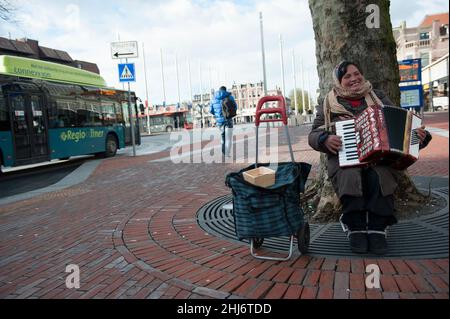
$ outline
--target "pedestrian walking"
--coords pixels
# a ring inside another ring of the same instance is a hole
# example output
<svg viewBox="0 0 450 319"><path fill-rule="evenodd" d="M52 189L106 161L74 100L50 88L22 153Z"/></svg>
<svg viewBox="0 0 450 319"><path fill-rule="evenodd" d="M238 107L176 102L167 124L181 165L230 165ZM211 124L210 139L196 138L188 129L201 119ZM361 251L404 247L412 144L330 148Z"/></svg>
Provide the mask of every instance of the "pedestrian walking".
<svg viewBox="0 0 450 319"><path fill-rule="evenodd" d="M234 98L230 92L229 93L224 85L216 93L214 98L211 103L210 108L210 112L215 118L216 122L216 126L220 128L221 134L221 144L222 154L225 156L229 156L232 148L232 139L233 117L235 117L237 109L237 105Z"/></svg>

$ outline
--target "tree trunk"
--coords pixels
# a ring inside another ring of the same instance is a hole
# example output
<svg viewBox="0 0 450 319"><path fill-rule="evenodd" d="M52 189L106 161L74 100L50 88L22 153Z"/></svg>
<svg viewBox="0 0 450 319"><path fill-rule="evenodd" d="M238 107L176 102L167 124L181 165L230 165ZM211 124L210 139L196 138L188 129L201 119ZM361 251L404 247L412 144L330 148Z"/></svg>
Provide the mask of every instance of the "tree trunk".
<svg viewBox="0 0 450 319"><path fill-rule="evenodd" d="M364 75L372 84L374 88L383 90L395 105L400 105L399 74L396 52L396 44L393 36L389 10L390 2L386 0L367 0L363 1L345 0L308 0L312 16L316 45L317 69L320 81L320 90L319 103L321 103L326 95L331 89L333 84L332 72L337 64L344 59L357 63ZM319 172L316 180L309 186L304 196L309 202L315 212L312 221L318 221L337 220L340 213L340 203L327 176L326 165L326 158L322 153ZM398 172L399 187L396 193L396 198L409 199L417 201L424 201L424 196L420 194L411 180L405 172ZM374 6L379 8L379 15L371 10ZM379 23L377 26L377 18L379 18Z"/></svg>

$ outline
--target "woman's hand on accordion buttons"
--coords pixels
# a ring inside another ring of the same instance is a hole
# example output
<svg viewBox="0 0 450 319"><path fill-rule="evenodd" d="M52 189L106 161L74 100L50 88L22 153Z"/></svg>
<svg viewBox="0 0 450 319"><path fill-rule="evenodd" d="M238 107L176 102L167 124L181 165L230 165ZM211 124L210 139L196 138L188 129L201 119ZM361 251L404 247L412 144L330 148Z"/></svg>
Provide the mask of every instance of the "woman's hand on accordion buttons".
<svg viewBox="0 0 450 319"><path fill-rule="evenodd" d="M342 145L342 141L340 136L334 135L329 135L327 139L325 140L324 145L332 154L337 154L337 152L341 149Z"/></svg>
<svg viewBox="0 0 450 319"><path fill-rule="evenodd" d="M425 139L427 134L425 130L425 126L423 124L421 127L416 129L416 133L420 141L420 144L422 144L424 140Z"/></svg>

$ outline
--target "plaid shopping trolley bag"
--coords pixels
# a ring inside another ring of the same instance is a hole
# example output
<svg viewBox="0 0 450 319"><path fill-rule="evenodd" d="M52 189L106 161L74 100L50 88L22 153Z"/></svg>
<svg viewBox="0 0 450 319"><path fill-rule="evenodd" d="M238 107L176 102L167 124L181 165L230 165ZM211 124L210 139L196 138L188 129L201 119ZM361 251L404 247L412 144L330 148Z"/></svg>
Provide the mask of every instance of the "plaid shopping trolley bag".
<svg viewBox="0 0 450 319"><path fill-rule="evenodd" d="M304 192L304 188L311 168L310 164L299 162L295 162L287 127L287 119L284 104L284 98L280 96L268 96L261 99L258 103L256 114L256 140L258 140L258 127L260 122L284 121L292 162L274 163L258 163L258 155L256 155L256 163L238 172L229 173L226 177L226 185L231 188L233 197L233 212L236 234L239 240L246 239L250 240L250 252L256 258L274 260L288 260L292 255L293 240L296 236L300 253L306 253L309 245L309 224L304 218L303 210L300 205L300 193ZM282 236L290 237L289 255L283 258L255 255L254 248L260 247L265 237L280 237ZM244 173L258 167L269 167L275 171L275 183L267 187L260 187L245 180ZM260 109L264 102L278 100L282 107ZM281 119L260 120L260 115L264 114L281 113ZM256 142L256 154L258 154L258 142Z"/></svg>

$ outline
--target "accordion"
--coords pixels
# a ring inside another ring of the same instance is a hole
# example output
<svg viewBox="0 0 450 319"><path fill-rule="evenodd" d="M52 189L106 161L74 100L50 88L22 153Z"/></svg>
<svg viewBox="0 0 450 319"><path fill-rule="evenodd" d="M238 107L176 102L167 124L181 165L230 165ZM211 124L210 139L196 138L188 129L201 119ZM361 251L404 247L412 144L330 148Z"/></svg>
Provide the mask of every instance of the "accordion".
<svg viewBox="0 0 450 319"><path fill-rule="evenodd" d="M342 147L338 154L340 167L362 166L374 163L379 163L387 165L400 170L405 169L411 165L418 159L419 153L419 139L415 130L420 127L422 123L422 119L412 112L398 107L386 106L382 107L375 105L368 107L360 114L353 119L336 122L336 134L342 137Z"/></svg>

